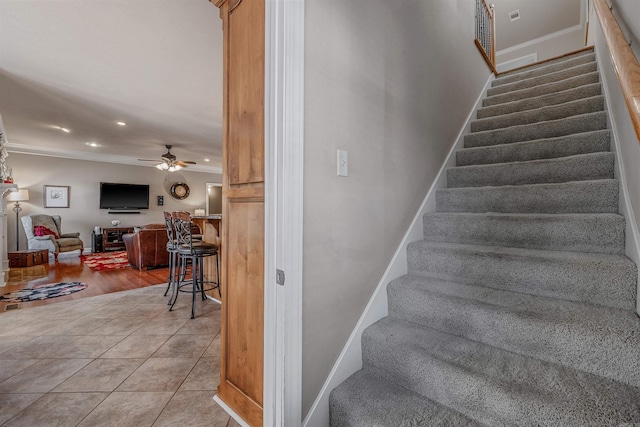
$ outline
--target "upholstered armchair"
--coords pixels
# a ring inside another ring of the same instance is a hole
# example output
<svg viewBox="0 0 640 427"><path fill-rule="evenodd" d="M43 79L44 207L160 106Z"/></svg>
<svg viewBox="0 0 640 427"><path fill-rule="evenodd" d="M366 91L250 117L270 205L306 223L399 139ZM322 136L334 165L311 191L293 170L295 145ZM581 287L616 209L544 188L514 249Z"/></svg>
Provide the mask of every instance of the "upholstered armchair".
<svg viewBox="0 0 640 427"><path fill-rule="evenodd" d="M58 215L33 214L35 215L26 215L21 218L27 239L29 249L46 249L53 253L57 263L59 253L80 250L80 255L82 255L84 245L77 232L73 233L61 233L61 217Z"/></svg>

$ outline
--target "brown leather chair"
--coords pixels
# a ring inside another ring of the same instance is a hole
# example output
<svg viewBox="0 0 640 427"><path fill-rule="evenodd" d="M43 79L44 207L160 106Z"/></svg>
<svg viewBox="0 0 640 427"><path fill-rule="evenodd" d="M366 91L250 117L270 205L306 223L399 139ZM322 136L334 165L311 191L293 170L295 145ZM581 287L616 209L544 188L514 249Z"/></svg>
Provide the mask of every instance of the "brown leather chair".
<svg viewBox="0 0 640 427"><path fill-rule="evenodd" d="M122 239L125 245L129 262L134 267L140 270L145 270L149 268L167 266L169 263L169 257L166 248L168 239L164 224L149 224L141 227L134 233L122 235Z"/></svg>
<svg viewBox="0 0 640 427"><path fill-rule="evenodd" d="M149 268L164 267L169 265L169 254L167 251L167 246L168 238L165 223L155 223L142 226L136 232L123 235L122 239L125 245L129 263L135 268L141 271ZM196 226L194 233L200 233L200 229Z"/></svg>

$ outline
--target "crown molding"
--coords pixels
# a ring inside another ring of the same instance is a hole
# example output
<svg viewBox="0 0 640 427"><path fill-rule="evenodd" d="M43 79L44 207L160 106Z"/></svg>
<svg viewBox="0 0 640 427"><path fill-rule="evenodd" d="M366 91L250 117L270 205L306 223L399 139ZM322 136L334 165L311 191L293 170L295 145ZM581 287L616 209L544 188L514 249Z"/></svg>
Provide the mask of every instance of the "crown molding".
<svg viewBox="0 0 640 427"><path fill-rule="evenodd" d="M12 143L7 143L6 148L9 153L36 155L69 159L126 165L145 167L156 167L151 161L145 164L132 157L126 156L103 154L97 154L85 152L55 148ZM222 174L222 167L195 165L190 165L186 170L190 172L197 172Z"/></svg>

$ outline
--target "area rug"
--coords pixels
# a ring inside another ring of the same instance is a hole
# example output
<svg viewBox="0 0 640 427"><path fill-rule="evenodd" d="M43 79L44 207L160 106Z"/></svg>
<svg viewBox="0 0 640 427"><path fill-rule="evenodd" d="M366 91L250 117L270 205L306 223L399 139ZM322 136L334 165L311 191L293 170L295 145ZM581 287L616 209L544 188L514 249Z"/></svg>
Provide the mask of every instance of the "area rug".
<svg viewBox="0 0 640 427"><path fill-rule="evenodd" d="M81 256L82 262L92 270L97 271L112 270L126 267L130 265L127 256L126 251L116 251L112 252L107 252L85 255Z"/></svg>
<svg viewBox="0 0 640 427"><path fill-rule="evenodd" d="M24 289L0 296L0 302L5 302L14 303L48 299L66 295L83 290L88 286L84 283L78 282L64 282L62 283L44 285L40 285L33 288Z"/></svg>

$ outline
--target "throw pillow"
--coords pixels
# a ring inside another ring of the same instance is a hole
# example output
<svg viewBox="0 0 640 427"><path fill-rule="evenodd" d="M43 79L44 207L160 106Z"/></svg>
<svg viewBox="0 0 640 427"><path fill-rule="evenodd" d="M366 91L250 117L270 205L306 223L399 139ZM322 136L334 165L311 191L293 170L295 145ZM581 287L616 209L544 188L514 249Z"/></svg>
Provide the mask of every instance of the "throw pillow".
<svg viewBox="0 0 640 427"><path fill-rule="evenodd" d="M42 236L53 235L56 239L59 238L59 237L56 232L44 226L43 226L38 225L34 227L34 232L36 236Z"/></svg>

